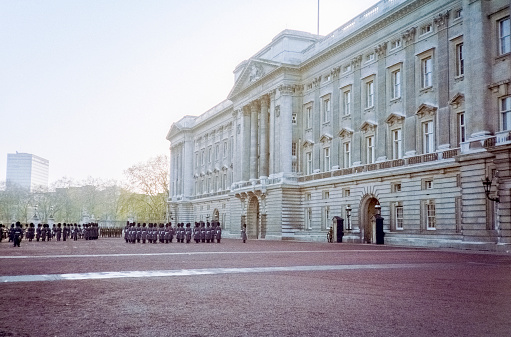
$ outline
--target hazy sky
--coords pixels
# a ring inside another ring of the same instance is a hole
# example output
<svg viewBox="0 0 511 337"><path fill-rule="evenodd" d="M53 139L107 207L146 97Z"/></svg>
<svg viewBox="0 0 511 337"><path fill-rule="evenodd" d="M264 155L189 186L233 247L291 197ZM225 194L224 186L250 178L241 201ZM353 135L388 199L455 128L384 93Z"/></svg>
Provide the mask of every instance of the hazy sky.
<svg viewBox="0 0 511 337"><path fill-rule="evenodd" d="M5 179L7 153L28 152L50 160L50 182L66 177L82 180L89 176L105 179L121 179L126 168L160 154L169 154L169 143L165 138L171 124L185 115L200 115L226 98L233 84L235 67L271 42L272 38L286 28L317 33L317 0L181 0L0 0L0 181ZM320 0L320 35L327 34L379 1L373 0Z"/></svg>

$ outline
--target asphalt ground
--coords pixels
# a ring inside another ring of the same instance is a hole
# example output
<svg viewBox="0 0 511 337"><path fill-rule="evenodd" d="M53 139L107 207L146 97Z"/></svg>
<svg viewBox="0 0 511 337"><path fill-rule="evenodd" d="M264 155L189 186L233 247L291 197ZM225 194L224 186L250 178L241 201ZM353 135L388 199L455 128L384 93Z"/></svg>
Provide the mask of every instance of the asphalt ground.
<svg viewBox="0 0 511 337"><path fill-rule="evenodd" d="M101 238L95 241L37 242L23 241L19 249L4 241L0 245L0 336L511 336L511 255L466 251L419 249L357 244L339 244L249 240L246 244L234 239L223 239L221 243L126 244L123 239Z"/></svg>

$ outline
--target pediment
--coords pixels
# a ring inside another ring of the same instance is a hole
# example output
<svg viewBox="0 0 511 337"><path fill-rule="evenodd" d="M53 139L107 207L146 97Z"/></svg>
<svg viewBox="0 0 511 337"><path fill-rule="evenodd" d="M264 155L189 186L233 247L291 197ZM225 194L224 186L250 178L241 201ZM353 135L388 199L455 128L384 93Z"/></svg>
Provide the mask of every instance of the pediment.
<svg viewBox="0 0 511 337"><path fill-rule="evenodd" d="M426 116L431 116L436 114L437 108L437 107L423 103L423 104L420 105L416 113L416 115L420 118L422 118Z"/></svg>
<svg viewBox="0 0 511 337"><path fill-rule="evenodd" d="M173 137L180 133L183 130L178 126L175 124L177 123L173 123L168 133L167 134L166 139L170 141Z"/></svg>
<svg viewBox="0 0 511 337"><path fill-rule="evenodd" d="M332 135L331 135L327 133L323 133L325 134L321 135L320 140L322 143L329 142L333 139Z"/></svg>
<svg viewBox="0 0 511 337"><path fill-rule="evenodd" d="M304 148L311 147L315 144L314 143L312 140L305 140L303 144L302 145Z"/></svg>
<svg viewBox="0 0 511 337"><path fill-rule="evenodd" d="M391 113L387 119L384 121L391 126L398 123L402 123L405 118L405 115L397 113Z"/></svg>
<svg viewBox="0 0 511 337"><path fill-rule="evenodd" d="M457 93L449 102L449 104L453 106L453 108L457 108L462 105L464 104L465 98L463 94L459 93Z"/></svg>
<svg viewBox="0 0 511 337"><path fill-rule="evenodd" d="M354 130L345 127L341 129L338 135L342 138L347 138L351 137L354 131Z"/></svg>
<svg viewBox="0 0 511 337"><path fill-rule="evenodd" d="M377 126L377 123L373 121L369 120L365 121L364 122L361 126L360 129L362 132L374 132Z"/></svg>
<svg viewBox="0 0 511 337"><path fill-rule="evenodd" d="M228 99L230 99L260 80L279 67L279 64L266 61L254 60L250 60L245 64L241 73L228 96Z"/></svg>

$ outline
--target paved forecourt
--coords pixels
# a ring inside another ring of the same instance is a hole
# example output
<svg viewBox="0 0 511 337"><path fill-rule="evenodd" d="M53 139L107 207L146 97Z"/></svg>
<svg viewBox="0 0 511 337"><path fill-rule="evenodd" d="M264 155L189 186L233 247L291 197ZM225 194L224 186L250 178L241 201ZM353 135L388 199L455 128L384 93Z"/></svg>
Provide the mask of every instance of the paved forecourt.
<svg viewBox="0 0 511 337"><path fill-rule="evenodd" d="M213 243L129 244L120 239L100 239L95 241L37 242L22 242L21 248L15 248L6 242L0 243L0 282L2 297L0 316L0 335L65 335L80 334L94 336L120 335L147 336L187 335L204 336L276 335L281 336L309 335L320 336L339 335L354 336L379 335L399 336L412 335L503 335L511 330L511 256L477 252L441 251L369 245L257 241L223 240L221 244Z"/></svg>

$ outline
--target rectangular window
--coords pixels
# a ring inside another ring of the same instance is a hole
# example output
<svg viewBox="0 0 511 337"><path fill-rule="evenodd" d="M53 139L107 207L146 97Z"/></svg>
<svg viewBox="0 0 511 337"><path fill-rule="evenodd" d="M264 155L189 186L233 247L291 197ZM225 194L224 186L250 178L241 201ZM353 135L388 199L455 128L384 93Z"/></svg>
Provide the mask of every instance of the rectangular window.
<svg viewBox="0 0 511 337"><path fill-rule="evenodd" d="M199 157L197 152L195 155L195 159L196 167L199 167Z"/></svg>
<svg viewBox="0 0 511 337"><path fill-rule="evenodd" d="M345 66L344 65L343 72L347 72L351 71L351 64L349 64Z"/></svg>
<svg viewBox="0 0 511 337"><path fill-rule="evenodd" d="M367 55L366 58L366 62L369 62L375 59L375 54L373 53L371 53Z"/></svg>
<svg viewBox="0 0 511 337"><path fill-rule="evenodd" d="M298 114L294 113L292 115L292 124L297 124L297 115Z"/></svg>
<svg viewBox="0 0 511 337"><path fill-rule="evenodd" d="M366 83L366 108L370 108L374 106L374 82L372 81Z"/></svg>
<svg viewBox="0 0 511 337"><path fill-rule="evenodd" d="M324 208L323 206L323 213L322 218L323 216L322 223L322 230L326 230L330 225L331 224L330 217L330 210L329 206L325 206Z"/></svg>
<svg viewBox="0 0 511 337"><path fill-rule="evenodd" d="M351 142L345 142L343 145L343 152L344 168L349 168L351 165Z"/></svg>
<svg viewBox="0 0 511 337"><path fill-rule="evenodd" d="M457 117L458 133L457 138L458 136L458 146L462 143L466 141L466 131L465 116L464 112L460 112L462 113L458 113Z"/></svg>
<svg viewBox="0 0 511 337"><path fill-rule="evenodd" d="M344 92L343 93L343 114L346 115L350 115L351 111L351 91L349 90Z"/></svg>
<svg viewBox="0 0 511 337"><path fill-rule="evenodd" d="M306 106L306 128L308 129L312 127L312 117L313 119L312 112L312 106L308 106L307 108Z"/></svg>
<svg viewBox="0 0 511 337"><path fill-rule="evenodd" d="M292 144L292 156L296 156L297 154L297 144L298 143L294 142Z"/></svg>
<svg viewBox="0 0 511 337"><path fill-rule="evenodd" d="M456 76L459 77L464 75L464 62L463 47L463 43L460 43L456 45Z"/></svg>
<svg viewBox="0 0 511 337"><path fill-rule="evenodd" d="M227 188L227 173L224 173L223 184L223 190L226 190Z"/></svg>
<svg viewBox="0 0 511 337"><path fill-rule="evenodd" d="M402 150L402 131L401 129L397 129L392 131L392 153L393 159L401 159L403 155Z"/></svg>
<svg viewBox="0 0 511 337"><path fill-rule="evenodd" d="M421 66L422 88L427 88L432 86L432 76L433 72L432 66L433 66L431 57L427 57L421 61Z"/></svg>
<svg viewBox="0 0 511 337"><path fill-rule="evenodd" d="M403 228L403 206L401 205L396 205L395 208L395 228L398 230L402 230Z"/></svg>
<svg viewBox="0 0 511 337"><path fill-rule="evenodd" d="M425 122L422 124L423 138L423 153L425 154L434 152L434 138L433 121L427 121L429 122Z"/></svg>
<svg viewBox="0 0 511 337"><path fill-rule="evenodd" d="M400 47L401 45L401 39L398 39L391 42L391 49L395 49Z"/></svg>
<svg viewBox="0 0 511 337"><path fill-rule="evenodd" d="M214 160L216 161L220 158L220 154L219 145L217 144L215 148L215 156Z"/></svg>
<svg viewBox="0 0 511 337"><path fill-rule="evenodd" d="M213 148L209 147L208 152L208 163L211 163L212 157L212 149Z"/></svg>
<svg viewBox="0 0 511 337"><path fill-rule="evenodd" d="M322 171L326 172L330 171L330 166L331 168L330 161L330 148L325 148L323 149L324 157L324 170Z"/></svg>
<svg viewBox="0 0 511 337"><path fill-rule="evenodd" d="M350 197L350 189L346 188L347 189L343 189L343 197Z"/></svg>
<svg viewBox="0 0 511 337"><path fill-rule="evenodd" d="M307 208L306 211L306 217L305 222L306 222L305 226L306 230L310 230L312 227L312 210L311 208Z"/></svg>
<svg viewBox="0 0 511 337"><path fill-rule="evenodd" d="M503 131L507 130L511 130L511 97L506 97L501 99L500 110L502 118L502 125Z"/></svg>
<svg viewBox="0 0 511 337"><path fill-rule="evenodd" d="M426 25L422 27L421 28L420 35L428 34L428 33L432 32L433 27L432 24L427 24L429 25Z"/></svg>
<svg viewBox="0 0 511 337"><path fill-rule="evenodd" d="M306 155L306 175L308 175L312 174L313 170L312 165L312 152L307 152Z"/></svg>
<svg viewBox="0 0 511 337"><path fill-rule="evenodd" d="M322 112L323 110L323 115L322 117L323 123L326 123L330 121L330 99L327 98L323 100L323 107Z"/></svg>
<svg viewBox="0 0 511 337"><path fill-rule="evenodd" d="M227 157L228 147L228 143L226 142L224 142L223 149L223 158L226 158Z"/></svg>
<svg viewBox="0 0 511 337"><path fill-rule="evenodd" d="M375 151L374 136L368 136L370 137L366 137L366 160L367 164L369 164L374 163L375 159Z"/></svg>
<svg viewBox="0 0 511 337"><path fill-rule="evenodd" d="M426 228L429 230L436 229L436 214L435 205L432 201L428 201L425 206L426 216Z"/></svg>
<svg viewBox="0 0 511 337"><path fill-rule="evenodd" d="M392 99L396 99L401 97L401 73L400 69L397 70L392 72L391 77Z"/></svg>
<svg viewBox="0 0 511 337"><path fill-rule="evenodd" d="M498 23L499 33L498 31L499 37L499 54L502 55L511 52L511 25L510 16L499 21Z"/></svg>

